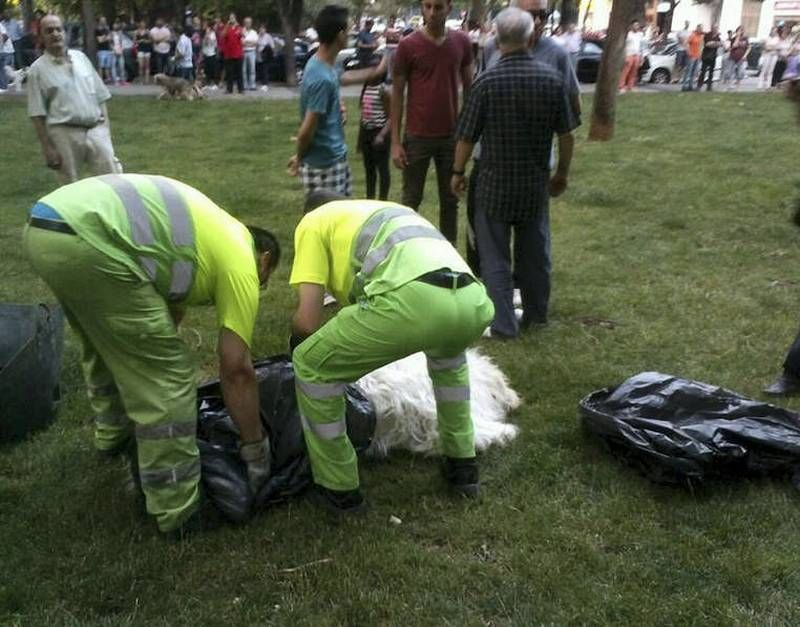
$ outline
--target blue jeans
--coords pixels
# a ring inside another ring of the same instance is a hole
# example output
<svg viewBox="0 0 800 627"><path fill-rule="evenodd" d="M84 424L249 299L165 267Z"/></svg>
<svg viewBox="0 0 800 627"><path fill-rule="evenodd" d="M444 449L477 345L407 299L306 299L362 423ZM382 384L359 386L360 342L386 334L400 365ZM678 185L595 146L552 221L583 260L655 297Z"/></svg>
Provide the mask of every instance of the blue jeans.
<svg viewBox="0 0 800 627"><path fill-rule="evenodd" d="M244 63L243 67L244 81L244 85L245 89L256 89L256 50L246 50L244 53Z"/></svg>
<svg viewBox="0 0 800 627"><path fill-rule="evenodd" d="M689 90L693 90L694 86L700 66L701 61L699 58L695 59L687 58L682 83L682 89Z"/></svg>
<svg viewBox="0 0 800 627"><path fill-rule="evenodd" d="M8 85L8 80L6 76L5 69L6 66L12 66L14 59L14 53L13 52L9 53L0 53L0 89L6 89Z"/></svg>
<svg viewBox="0 0 800 627"><path fill-rule="evenodd" d="M112 78L115 83L124 82L126 79L126 75L124 63L124 56L122 55L113 54L112 58L111 69Z"/></svg>
<svg viewBox="0 0 800 627"><path fill-rule="evenodd" d="M551 252L549 218L549 207L542 207L527 221L507 222L491 218L484 207L475 206L475 232L480 258L481 276L495 308L495 318L491 325L492 333L504 337L516 337L521 329L535 323L546 323L550 292ZM522 293L523 315L521 323L516 320L513 304L513 290L516 283ZM513 272L512 267L511 242L512 229L514 234L513 259Z"/></svg>

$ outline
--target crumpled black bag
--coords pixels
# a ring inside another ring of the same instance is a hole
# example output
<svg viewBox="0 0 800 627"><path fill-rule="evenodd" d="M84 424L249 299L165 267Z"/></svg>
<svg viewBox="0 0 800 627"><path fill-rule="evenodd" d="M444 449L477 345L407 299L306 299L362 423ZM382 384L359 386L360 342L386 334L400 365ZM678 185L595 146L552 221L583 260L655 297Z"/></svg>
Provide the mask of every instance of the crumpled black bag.
<svg viewBox="0 0 800 627"><path fill-rule="evenodd" d="M198 418L197 439L202 465L202 481L207 497L226 518L234 522L241 522L247 519L256 511L285 500L303 491L311 482L311 472L295 395L293 366L287 356L278 356L254 362L259 386L262 424L270 438L272 457L272 475L256 496L250 493L245 465L239 457L239 433L224 405L218 379L198 387ZM358 453L368 448L375 431L376 417L373 405L353 384L346 387L347 413L347 434Z"/></svg>
<svg viewBox="0 0 800 627"><path fill-rule="evenodd" d="M656 483L692 485L709 479L793 473L795 487L800 466L800 414L759 401L753 400L719 387L656 372L644 372L630 378L620 385L593 392L580 402L579 411L585 428L603 440L614 455L633 465Z"/></svg>
<svg viewBox="0 0 800 627"><path fill-rule="evenodd" d="M0 304L0 442L20 440L33 431L47 426L55 419L60 393L59 383L64 341L64 313L60 306L40 304L31 305L13 304Z"/></svg>

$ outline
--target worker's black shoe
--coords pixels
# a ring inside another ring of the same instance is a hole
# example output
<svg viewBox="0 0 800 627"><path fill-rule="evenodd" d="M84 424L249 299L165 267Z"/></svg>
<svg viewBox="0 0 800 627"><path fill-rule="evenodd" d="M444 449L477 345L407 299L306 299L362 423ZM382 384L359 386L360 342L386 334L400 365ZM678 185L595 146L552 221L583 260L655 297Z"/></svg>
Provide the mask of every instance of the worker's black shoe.
<svg viewBox="0 0 800 627"><path fill-rule="evenodd" d="M800 378L788 373L783 373L770 385L762 390L764 393L771 396L792 396L800 394Z"/></svg>
<svg viewBox="0 0 800 627"><path fill-rule="evenodd" d="M199 504L197 508L185 522L181 526L177 528L162 534L165 540L169 542L178 542L196 533L206 531L211 531L218 528L224 524L224 519L221 513L206 497L201 489Z"/></svg>
<svg viewBox="0 0 800 627"><path fill-rule="evenodd" d="M476 498L479 494L480 483L479 478L479 470L476 458L457 458L445 457L442 470L444 476L451 488L455 493L468 498Z"/></svg>
<svg viewBox="0 0 800 627"><path fill-rule="evenodd" d="M347 514L360 514L366 512L367 506L365 499L359 489L342 491L332 490L319 485L315 484L310 498L318 505L330 512L338 515Z"/></svg>

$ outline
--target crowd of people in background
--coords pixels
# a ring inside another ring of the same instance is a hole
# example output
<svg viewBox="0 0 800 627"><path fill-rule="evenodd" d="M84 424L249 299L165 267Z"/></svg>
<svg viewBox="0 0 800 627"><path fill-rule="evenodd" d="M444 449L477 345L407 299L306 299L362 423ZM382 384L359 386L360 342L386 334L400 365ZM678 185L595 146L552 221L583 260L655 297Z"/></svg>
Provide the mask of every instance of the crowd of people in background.
<svg viewBox="0 0 800 627"><path fill-rule="evenodd" d="M252 17L245 17L240 23L235 14L230 14L226 20L215 18L202 19L197 16L189 16L183 24L169 24L159 17L151 24L143 20L136 23L121 17L111 22L104 16L98 16L94 33L97 71L105 83L122 86L137 82L143 84L151 83L153 75L162 73L192 81L202 77L204 84L212 89L223 86L231 93L235 85L239 92L256 90L259 86L266 92L269 82L268 64L282 47L282 39L273 37L262 22L256 29ZM28 32L24 33L21 21L15 18L9 9L0 22L0 89L6 88L4 66L19 68L29 66L41 53L38 25L44 14L38 10ZM79 25L64 25L68 48L86 48L86 41Z"/></svg>

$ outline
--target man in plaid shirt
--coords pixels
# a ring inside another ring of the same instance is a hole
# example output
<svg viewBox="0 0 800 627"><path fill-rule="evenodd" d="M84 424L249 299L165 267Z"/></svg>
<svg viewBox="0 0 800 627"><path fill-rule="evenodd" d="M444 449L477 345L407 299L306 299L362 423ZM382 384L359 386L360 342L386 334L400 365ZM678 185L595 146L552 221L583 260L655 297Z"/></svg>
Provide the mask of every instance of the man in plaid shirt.
<svg viewBox="0 0 800 627"><path fill-rule="evenodd" d="M456 131L457 145L451 185L455 193L461 195L466 187L464 168L478 139L482 143L481 166L477 179L475 229L481 263L481 274L495 306L495 318L490 328L491 336L512 339L531 324L546 324L550 287L549 197L565 192L574 143L572 132L578 124L567 88L561 76L552 68L534 60L528 49L534 28L533 18L515 7L501 11L496 20L497 38L502 56L499 62L476 79ZM513 266L522 295L524 317L519 323L514 315L512 265L510 246L513 227L515 241ZM559 136L559 160L555 174L551 177L549 163L554 132Z"/></svg>

